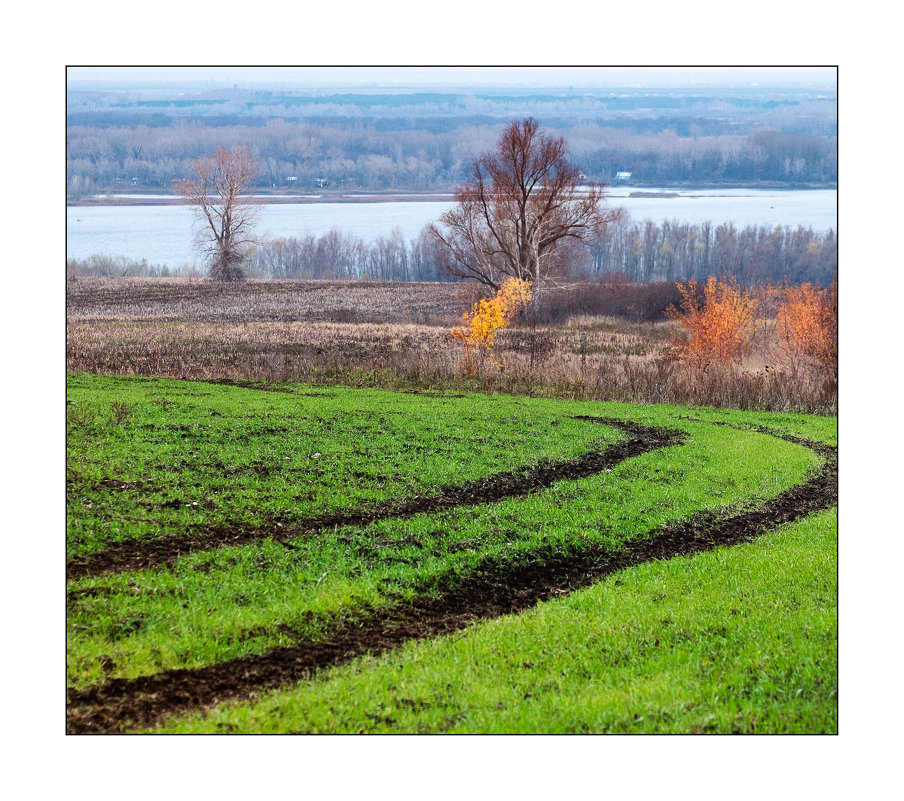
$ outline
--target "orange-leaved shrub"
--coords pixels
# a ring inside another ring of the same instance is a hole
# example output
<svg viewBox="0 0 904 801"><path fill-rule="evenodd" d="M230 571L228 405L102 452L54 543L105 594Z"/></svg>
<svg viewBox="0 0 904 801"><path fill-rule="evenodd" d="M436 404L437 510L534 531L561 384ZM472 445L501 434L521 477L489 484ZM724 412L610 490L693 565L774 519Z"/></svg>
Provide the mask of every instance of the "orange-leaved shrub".
<svg viewBox="0 0 904 801"><path fill-rule="evenodd" d="M827 377L837 375L837 282L827 290L805 283L796 287L788 287L784 299L776 314L776 330L780 356L786 364L797 370L808 370Z"/></svg>
<svg viewBox="0 0 904 801"><path fill-rule="evenodd" d="M454 329L450 334L452 338L461 341L465 350L465 367L470 372L475 372L478 358L481 353L487 353L496 366L501 366L492 356L492 350L498 330L509 325L515 317L531 300L531 283L515 277L510 277L502 284L492 298L482 298L474 304L473 310L462 315L465 325Z"/></svg>
<svg viewBox="0 0 904 801"><path fill-rule="evenodd" d="M733 279L724 282L711 275L702 290L702 304L696 280L691 280L686 284L676 284L682 298L680 310L672 306L667 311L668 317L678 323L683 331L674 343L677 354L694 366L704 369L712 365L739 364L751 347L753 334L752 326L758 302Z"/></svg>

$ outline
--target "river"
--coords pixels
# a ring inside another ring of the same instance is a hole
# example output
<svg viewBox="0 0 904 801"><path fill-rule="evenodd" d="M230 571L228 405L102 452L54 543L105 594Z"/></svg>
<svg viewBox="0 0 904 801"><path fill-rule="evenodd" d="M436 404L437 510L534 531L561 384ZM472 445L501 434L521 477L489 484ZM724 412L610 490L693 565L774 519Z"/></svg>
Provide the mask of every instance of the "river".
<svg viewBox="0 0 904 801"><path fill-rule="evenodd" d="M837 190L684 189L620 187L610 188L610 205L624 207L634 220L675 221L692 224L733 222L737 226L805 226L820 232L837 229ZM83 259L95 254L118 256L173 268L200 264L193 242L194 218L191 208L178 205L99 205L67 207L67 257ZM262 204L256 231L268 237L319 236L334 228L369 242L387 236L397 227L407 241L416 238L425 224L435 221L452 204L451 200L412 200L388 202L369 196L365 202L311 202ZM677 197L629 197L634 193L677 194Z"/></svg>

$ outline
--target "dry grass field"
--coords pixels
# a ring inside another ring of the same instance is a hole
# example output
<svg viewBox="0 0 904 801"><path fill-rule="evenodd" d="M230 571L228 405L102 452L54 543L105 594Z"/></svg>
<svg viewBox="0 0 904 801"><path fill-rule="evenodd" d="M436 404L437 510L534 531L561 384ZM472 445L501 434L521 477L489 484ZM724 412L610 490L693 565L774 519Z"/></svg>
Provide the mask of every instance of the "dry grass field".
<svg viewBox="0 0 904 801"><path fill-rule="evenodd" d="M493 361L483 358L469 370L460 347L449 335L480 294L477 286L452 283L391 283L335 281L250 281L234 285L174 278L79 278L70 280L67 290L67 370L77 372L238 381L300 381L402 389L458 389L592 400L681 404L829 414L837 410L837 382L776 366L769 340L770 320L761 320L759 345L745 363L727 368L693 369L676 360L670 346L675 327L661 312L673 299L668 285L581 285L549 295L534 324L523 322L498 333Z"/></svg>

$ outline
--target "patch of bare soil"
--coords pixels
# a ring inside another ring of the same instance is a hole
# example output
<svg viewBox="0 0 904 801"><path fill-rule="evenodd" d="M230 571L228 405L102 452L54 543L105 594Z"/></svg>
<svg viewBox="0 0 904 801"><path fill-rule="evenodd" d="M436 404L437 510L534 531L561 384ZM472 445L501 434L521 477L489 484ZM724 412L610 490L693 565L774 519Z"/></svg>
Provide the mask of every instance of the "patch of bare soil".
<svg viewBox="0 0 904 801"><path fill-rule="evenodd" d="M654 530L615 554L596 549L573 554L535 553L530 561L517 564L487 561L474 575L445 590L438 598L422 599L385 615L339 629L325 642L302 642L262 654L196 669L173 670L129 680L119 679L69 694L68 733L114 733L158 724L166 715L254 697L259 693L309 679L319 670L345 662L369 652L377 655L411 640L460 630L475 621L521 611L545 599L583 588L613 573L647 561L685 555L749 541L779 525L793 521L837 503L837 452L833 447L769 431L771 434L812 448L824 458L822 470L807 481L784 492L756 510L721 516L705 513L665 528Z"/></svg>
<svg viewBox="0 0 904 801"><path fill-rule="evenodd" d="M309 535L321 529L347 525L366 525L388 518L402 518L459 506L498 501L505 498L520 497L547 487L560 480L584 478L609 469L622 460L680 441L680 432L659 430L615 419L584 417L589 420L626 431L630 439L600 451L591 451L569 460L555 461L498 474L461 485L440 487L435 496L393 500L365 510L340 512L312 517L293 526L245 529L231 526L205 528L180 537L156 540L126 542L102 552L71 560L67 564L67 580L73 580L87 576L145 569L172 564L180 557L194 552L222 547L245 545L271 538L285 544L300 535Z"/></svg>

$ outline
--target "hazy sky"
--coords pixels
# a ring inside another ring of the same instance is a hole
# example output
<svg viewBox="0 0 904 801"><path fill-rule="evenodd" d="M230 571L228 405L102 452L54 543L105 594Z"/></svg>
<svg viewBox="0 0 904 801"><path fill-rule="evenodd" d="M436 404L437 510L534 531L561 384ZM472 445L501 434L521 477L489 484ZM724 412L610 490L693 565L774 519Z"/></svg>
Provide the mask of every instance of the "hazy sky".
<svg viewBox="0 0 904 801"><path fill-rule="evenodd" d="M752 85L836 88L836 70L832 67L479 67L455 66L429 67L336 67L285 67L265 66L199 67L144 66L140 67L67 67L68 83L75 88L139 81L148 84L197 82L220 85L241 85L262 84L287 86L362 86L396 88L423 86L510 86L515 87L550 86L583 88L613 86L701 87L722 85L745 86Z"/></svg>

